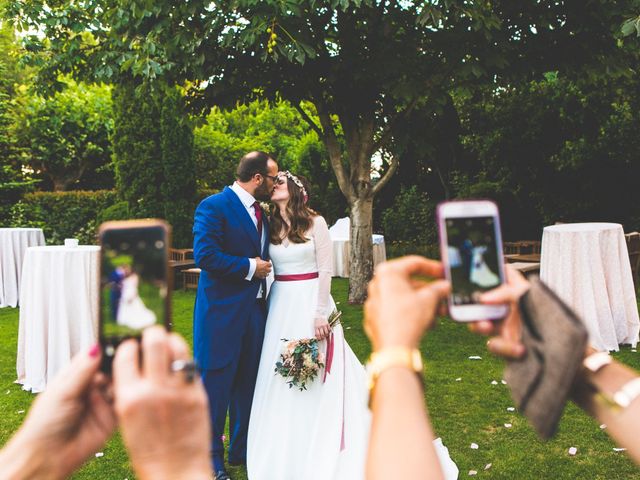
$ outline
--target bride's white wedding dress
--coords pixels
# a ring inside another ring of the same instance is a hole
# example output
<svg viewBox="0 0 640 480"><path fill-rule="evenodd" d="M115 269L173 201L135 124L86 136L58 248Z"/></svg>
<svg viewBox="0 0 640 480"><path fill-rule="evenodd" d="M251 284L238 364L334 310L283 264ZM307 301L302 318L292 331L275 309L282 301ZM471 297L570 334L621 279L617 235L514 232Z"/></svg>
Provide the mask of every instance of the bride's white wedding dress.
<svg viewBox="0 0 640 480"><path fill-rule="evenodd" d="M269 295L269 310L250 419L248 435L247 467L249 480L363 480L370 422L370 415L367 406L366 378L364 368L344 339L344 334L341 324L334 327L334 355L330 372L323 381L324 371L303 391L288 386L284 378L275 374L274 370L285 343L282 339L295 340L314 337L314 319L321 314L325 319L336 308L330 293L332 266L332 246L327 225L322 217L316 217L307 242L302 244L288 243L270 246L270 255L276 277ZM283 281L277 277L317 273L319 277L305 280ZM446 448L435 442L440 458L450 461ZM321 341L321 352L325 351L325 341Z"/></svg>

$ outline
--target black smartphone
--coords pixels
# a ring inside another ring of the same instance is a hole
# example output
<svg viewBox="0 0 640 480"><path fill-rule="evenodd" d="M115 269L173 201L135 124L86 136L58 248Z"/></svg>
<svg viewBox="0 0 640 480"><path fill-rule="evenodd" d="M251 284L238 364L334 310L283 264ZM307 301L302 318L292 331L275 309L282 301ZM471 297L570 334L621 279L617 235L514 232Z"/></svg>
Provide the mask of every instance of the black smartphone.
<svg viewBox="0 0 640 480"><path fill-rule="evenodd" d="M170 330L170 301L171 283L168 273L168 255L170 243L170 226L162 220L149 219L145 220L115 221L103 223L98 230L101 247L100 276L100 308L99 339L103 353L103 371L110 373L112 361L118 344L128 338L139 338L143 329L154 324L161 324Z"/></svg>

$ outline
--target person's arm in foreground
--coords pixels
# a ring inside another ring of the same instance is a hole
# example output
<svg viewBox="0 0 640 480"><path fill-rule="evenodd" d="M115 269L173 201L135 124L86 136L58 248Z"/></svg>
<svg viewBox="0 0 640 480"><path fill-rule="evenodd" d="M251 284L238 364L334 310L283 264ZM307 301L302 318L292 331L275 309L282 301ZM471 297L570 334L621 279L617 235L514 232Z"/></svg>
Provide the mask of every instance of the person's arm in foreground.
<svg viewBox="0 0 640 480"><path fill-rule="evenodd" d="M70 364L65 367L48 386L46 391L38 396L22 426L0 452L0 477L4 480L35 479L63 479L68 477L91 456L102 447L114 430L116 425L115 415L105 392L107 378L99 372L100 356L98 345L76 355Z"/></svg>
<svg viewBox="0 0 640 480"><path fill-rule="evenodd" d="M378 377L371 399L372 423L367 461L367 479L415 479L422 478L443 479L438 457L433 445L434 435L429 421L420 378L412 370L402 367L391 367L384 370ZM417 348L422 335L433 323L439 304L447 295L449 288L448 283L443 280L427 283L412 279L415 274L439 278L443 275L441 264L416 256L410 256L378 265L374 278L369 285L369 296L365 306L365 329L372 342L374 353L398 347L413 349Z"/></svg>
<svg viewBox="0 0 640 480"><path fill-rule="evenodd" d="M161 327L155 326L144 330L141 348L136 340L127 340L118 348L114 362L115 407L123 438L138 478L142 480L185 479L196 480L212 478L209 454L210 428L206 394L198 374L189 382L183 371L171 372L170 366L174 360L190 360L189 350L183 339L176 334L167 332ZM139 361L142 347L142 362Z"/></svg>
<svg viewBox="0 0 640 480"><path fill-rule="evenodd" d="M573 402L602 424L606 425L606 431L619 446L625 448L634 461L640 465L640 443L636 440L640 428L640 397L635 398L628 407L622 409L606 403L592 386L594 382L610 397L629 381L638 377L638 373L614 360L594 373L583 368L576 378L571 396ZM511 360L516 360L524 354L524 346L520 340L520 329L521 321L519 305L520 297L529 289L529 282L517 271L507 268L508 280L506 284L483 295L481 300L485 303L509 303L511 307L509 316L502 322L478 322L470 326L474 332L495 336L488 341L488 348L495 354ZM586 352L586 356L596 352L590 347Z"/></svg>

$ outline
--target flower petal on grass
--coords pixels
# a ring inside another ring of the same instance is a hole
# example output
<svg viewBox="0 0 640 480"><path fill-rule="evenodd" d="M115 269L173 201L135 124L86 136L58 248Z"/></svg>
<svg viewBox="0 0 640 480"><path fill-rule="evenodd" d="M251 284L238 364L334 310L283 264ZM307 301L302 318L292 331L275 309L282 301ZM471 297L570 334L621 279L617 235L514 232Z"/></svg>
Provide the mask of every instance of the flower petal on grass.
<svg viewBox="0 0 640 480"><path fill-rule="evenodd" d="M498 382L495 380L494 380L490 383L493 385L498 385Z"/></svg>
<svg viewBox="0 0 640 480"><path fill-rule="evenodd" d="M105 456L104 455L104 453L102 452L97 452L96 454L95 452L95 457L97 458Z"/></svg>
<svg viewBox="0 0 640 480"><path fill-rule="evenodd" d="M600 430L601 429L603 430L607 428L606 424L601 424L600 426Z"/></svg>
<svg viewBox="0 0 640 480"><path fill-rule="evenodd" d="M478 444L475 443L471 443L470 448L475 450L479 449L479 448Z"/></svg>
<svg viewBox="0 0 640 480"><path fill-rule="evenodd" d="M507 381L503 379L502 381L501 379L501 383L504 385L507 385Z"/></svg>
<svg viewBox="0 0 640 480"><path fill-rule="evenodd" d="M488 463L484 468L485 471L490 469L492 467L492 463Z"/></svg>
<svg viewBox="0 0 640 480"><path fill-rule="evenodd" d="M613 448L613 451L618 452L622 452L628 450L625 448Z"/></svg>
<svg viewBox="0 0 640 480"><path fill-rule="evenodd" d="M568 454L571 456L575 456L577 452L577 448L575 447L570 447L568 451Z"/></svg>
<svg viewBox="0 0 640 480"><path fill-rule="evenodd" d="M468 474L469 476L473 476L477 475L478 472L475 470L470 470Z"/></svg>
<svg viewBox="0 0 640 480"><path fill-rule="evenodd" d="M462 380L462 379L463 378L459 377L454 381L458 382Z"/></svg>
<svg viewBox="0 0 640 480"><path fill-rule="evenodd" d="M506 410L510 412L514 412L516 410L515 407L507 407L507 409Z"/></svg>
<svg viewBox="0 0 640 480"><path fill-rule="evenodd" d="M510 423L505 423L504 426L506 428L512 428L513 425Z"/></svg>
<svg viewBox="0 0 640 480"><path fill-rule="evenodd" d="M481 360L482 358L481 356L473 355L471 356L469 356L468 359L473 360Z"/></svg>
<svg viewBox="0 0 640 480"><path fill-rule="evenodd" d="M25 413L25 410L20 410L16 413L21 414Z"/></svg>

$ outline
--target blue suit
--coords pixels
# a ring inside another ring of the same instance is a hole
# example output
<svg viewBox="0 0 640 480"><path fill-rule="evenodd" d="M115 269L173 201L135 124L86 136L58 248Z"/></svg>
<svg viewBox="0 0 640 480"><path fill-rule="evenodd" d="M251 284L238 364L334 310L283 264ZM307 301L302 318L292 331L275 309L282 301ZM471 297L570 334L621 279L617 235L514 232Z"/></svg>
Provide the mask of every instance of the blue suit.
<svg viewBox="0 0 640 480"><path fill-rule="evenodd" d="M228 410L230 418L230 434L229 462L240 463L246 461L246 446L249 417L266 321L266 304L256 299L260 286L264 281L254 278L250 281L246 280L250 265L249 258L268 259L269 232L267 222L263 222L265 239L263 249L256 227L240 199L234 191L227 186L222 192L205 198L196 209L194 223L194 258L197 267L201 268L194 310L194 355L202 374L202 378L209 397L213 435L212 448L214 471L224 470L224 448L221 440Z"/></svg>

